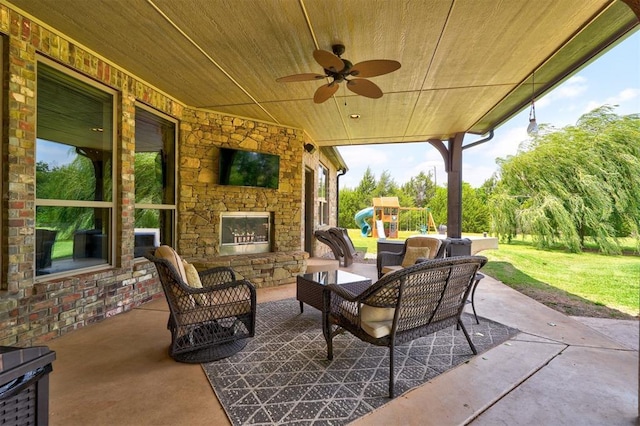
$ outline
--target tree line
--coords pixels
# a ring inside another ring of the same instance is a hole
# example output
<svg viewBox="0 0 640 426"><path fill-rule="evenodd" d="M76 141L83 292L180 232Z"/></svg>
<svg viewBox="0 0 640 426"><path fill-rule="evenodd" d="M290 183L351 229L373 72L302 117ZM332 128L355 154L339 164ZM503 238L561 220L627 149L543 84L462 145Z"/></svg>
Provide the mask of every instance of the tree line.
<svg viewBox="0 0 640 426"><path fill-rule="evenodd" d="M622 116L615 114L611 106L603 106L581 116L576 124L559 129L542 124L537 135L520 144L517 154L497 159L498 171L478 189L463 182L462 193L462 231L470 233L488 232L499 237L504 243L521 234L531 235L537 247L546 248L559 245L572 252L580 252L587 242L595 244L601 252L609 254L620 253L619 237L630 237L635 239L637 250L640 254L640 114ZM447 191L445 187L436 186L431 172L422 172L400 186L387 171L383 171L378 180L368 167L357 187L340 189L339 227L355 228L354 216L359 210L372 206L373 197L398 197L401 207L428 207L436 224L447 224ZM399 220L399 230L417 231L426 217L418 212L402 211Z"/></svg>

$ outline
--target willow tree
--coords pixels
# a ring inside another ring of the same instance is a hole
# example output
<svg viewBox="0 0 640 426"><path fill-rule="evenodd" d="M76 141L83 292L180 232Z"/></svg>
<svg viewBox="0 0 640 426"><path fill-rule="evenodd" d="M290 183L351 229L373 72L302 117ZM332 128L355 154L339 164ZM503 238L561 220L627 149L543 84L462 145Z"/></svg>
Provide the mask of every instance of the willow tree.
<svg viewBox="0 0 640 426"><path fill-rule="evenodd" d="M640 252L640 115L618 116L610 106L604 106L582 116L575 126L568 126L562 129L545 129L514 156L499 160L499 181L489 201L492 214L493 230L503 237L510 237L519 232L531 235L538 246L543 248L559 242L575 253L583 248L586 239L591 239L603 253L620 253L617 237L634 236Z"/></svg>

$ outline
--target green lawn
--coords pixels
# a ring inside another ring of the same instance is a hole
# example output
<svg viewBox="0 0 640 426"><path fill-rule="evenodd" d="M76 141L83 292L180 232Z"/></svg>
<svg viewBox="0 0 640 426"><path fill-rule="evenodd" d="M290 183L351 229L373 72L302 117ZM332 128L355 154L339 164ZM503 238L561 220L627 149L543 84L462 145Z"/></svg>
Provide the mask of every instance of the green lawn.
<svg viewBox="0 0 640 426"><path fill-rule="evenodd" d="M635 316L640 313L640 258L636 256L607 256L596 253L588 252L575 254L557 250L548 251L535 249L529 242L515 241L509 244L500 244L499 250L490 250L480 253L489 259L489 263L483 268L486 273L515 288L525 285L544 291L549 286L598 304Z"/></svg>
<svg viewBox="0 0 640 426"><path fill-rule="evenodd" d="M59 259L64 258L71 257L73 253L73 240L56 240L53 246L52 259Z"/></svg>
<svg viewBox="0 0 640 426"><path fill-rule="evenodd" d="M525 286L538 291L564 293L635 316L640 313L640 256L607 256L591 252L575 254L559 250L537 250L529 240L514 240L511 244L500 243L498 250L488 250L478 253L488 258L489 262L482 270L489 275L521 291ZM362 237L359 230L353 229L348 231L357 249L371 253L376 253L377 239ZM632 250L634 246L634 241L623 241L625 248ZM400 232L400 238L405 238L416 233Z"/></svg>

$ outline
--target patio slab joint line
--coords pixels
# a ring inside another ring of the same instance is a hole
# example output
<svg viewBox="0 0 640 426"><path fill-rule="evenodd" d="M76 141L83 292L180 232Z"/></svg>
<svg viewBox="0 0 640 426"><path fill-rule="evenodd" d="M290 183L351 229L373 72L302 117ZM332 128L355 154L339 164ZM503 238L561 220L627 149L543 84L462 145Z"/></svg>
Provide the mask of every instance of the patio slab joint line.
<svg viewBox="0 0 640 426"><path fill-rule="evenodd" d="M528 375L518 382L510 389L502 394L500 396L489 403L466 422L465 421L465 425L469 425L484 413L495 405L518 388L536 374L548 365L559 356L560 356L572 345L565 344L565 348L564 348L556 354L550 358L544 363L534 370Z"/></svg>

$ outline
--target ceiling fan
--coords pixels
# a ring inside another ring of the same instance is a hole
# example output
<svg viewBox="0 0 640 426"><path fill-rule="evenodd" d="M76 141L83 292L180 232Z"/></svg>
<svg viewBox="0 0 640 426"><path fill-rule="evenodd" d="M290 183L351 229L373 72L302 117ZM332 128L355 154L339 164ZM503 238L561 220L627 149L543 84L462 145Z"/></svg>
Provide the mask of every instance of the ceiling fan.
<svg viewBox="0 0 640 426"><path fill-rule="evenodd" d="M393 72L400 68L401 64L397 61L380 59L360 62L354 65L349 61L340 57L345 52L345 46L341 44L332 45L332 53L322 49L315 50L313 54L314 58L324 69L325 74L306 73L287 76L276 79L277 82L294 82L314 80L321 80L325 78L332 78L331 82L319 87L314 94L314 103L321 103L330 98L338 89L341 82L346 82L347 88L356 94L371 98L380 98L383 94L381 90L377 85L362 77L373 77Z"/></svg>

